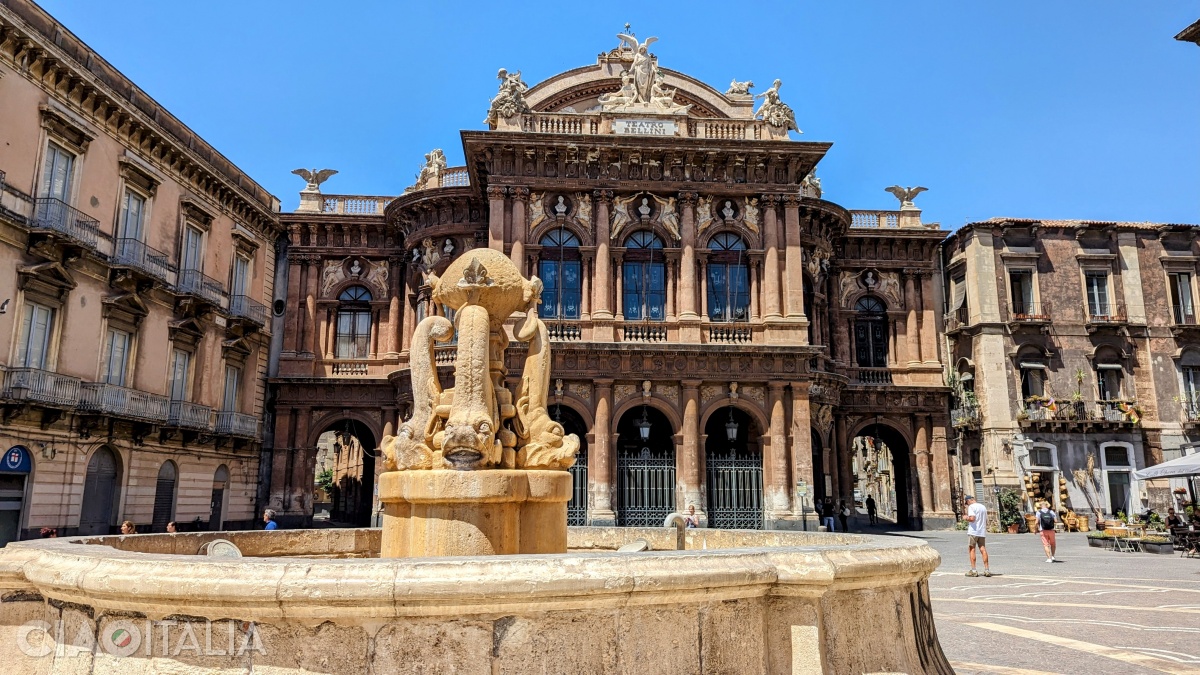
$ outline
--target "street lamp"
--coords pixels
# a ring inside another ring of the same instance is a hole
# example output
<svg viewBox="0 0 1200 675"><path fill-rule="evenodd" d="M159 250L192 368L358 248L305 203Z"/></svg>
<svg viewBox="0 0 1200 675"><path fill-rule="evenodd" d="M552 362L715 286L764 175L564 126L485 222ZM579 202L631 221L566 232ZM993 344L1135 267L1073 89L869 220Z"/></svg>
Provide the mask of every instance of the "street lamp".
<svg viewBox="0 0 1200 675"><path fill-rule="evenodd" d="M733 414L733 407L732 404L729 408L729 418L725 425L725 428L727 436L727 440L731 443L735 443L737 440L738 428L738 424L735 420Z"/></svg>
<svg viewBox="0 0 1200 675"><path fill-rule="evenodd" d="M641 419L635 422L641 441L645 442L649 441L651 424L647 418L647 408L644 404L643 406Z"/></svg>

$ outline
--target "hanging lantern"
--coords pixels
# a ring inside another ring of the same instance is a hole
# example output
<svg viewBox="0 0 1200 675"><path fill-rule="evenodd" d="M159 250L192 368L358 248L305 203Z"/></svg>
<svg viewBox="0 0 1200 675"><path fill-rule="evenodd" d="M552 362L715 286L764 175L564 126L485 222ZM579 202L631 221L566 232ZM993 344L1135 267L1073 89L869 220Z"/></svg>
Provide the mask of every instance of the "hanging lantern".
<svg viewBox="0 0 1200 675"><path fill-rule="evenodd" d="M641 441L645 442L649 441L651 425L647 417L647 408L643 404L642 417L635 424L638 430Z"/></svg>
<svg viewBox="0 0 1200 675"><path fill-rule="evenodd" d="M727 439L731 444L737 441L738 425L733 416L733 407L730 405L729 412L729 418L725 425L727 435Z"/></svg>

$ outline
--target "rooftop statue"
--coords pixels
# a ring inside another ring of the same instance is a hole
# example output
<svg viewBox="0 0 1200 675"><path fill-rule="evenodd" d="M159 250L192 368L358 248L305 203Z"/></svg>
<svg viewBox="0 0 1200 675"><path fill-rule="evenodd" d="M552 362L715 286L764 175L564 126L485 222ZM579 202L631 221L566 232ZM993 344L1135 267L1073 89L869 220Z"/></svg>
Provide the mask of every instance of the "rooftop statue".
<svg viewBox="0 0 1200 675"><path fill-rule="evenodd" d="M888 192L894 195L901 203L901 208L915 208L913 201L916 195L928 190L924 187L903 187L895 185L884 189Z"/></svg>
<svg viewBox="0 0 1200 675"><path fill-rule="evenodd" d="M648 46L658 40L654 36L639 44L631 34L621 33L617 35L633 52L631 65L621 73L621 87L617 92L599 95L598 100L603 111L614 112L670 113L675 114L685 113L690 109L691 105L677 105L674 101L676 90L665 86L665 74L659 69L656 59L648 51Z"/></svg>
<svg viewBox="0 0 1200 675"><path fill-rule="evenodd" d="M435 149L425 155L425 164L421 169L416 178L416 182L410 190L420 190L440 187L440 176L445 170L447 165L444 153L441 149Z"/></svg>
<svg viewBox="0 0 1200 675"><path fill-rule="evenodd" d="M300 168L292 171L291 173L299 176L306 181L305 192L320 192L319 186L330 177L339 171L331 169L311 170Z"/></svg>
<svg viewBox="0 0 1200 675"><path fill-rule="evenodd" d="M519 114L529 112L530 109L525 100L524 95L528 88L521 78L521 70L511 74L502 67L498 72L497 77L500 81L498 93L491 101L485 124L495 124L497 120L509 118Z"/></svg>
<svg viewBox="0 0 1200 675"><path fill-rule="evenodd" d="M649 45L657 41L658 37L651 37L639 44L636 38L628 34L620 33L616 36L631 47L634 53L632 65L629 70L633 75L636 94L636 102L649 104L651 100L654 77L658 69L656 60L648 51Z"/></svg>
<svg viewBox="0 0 1200 675"><path fill-rule="evenodd" d="M762 104L755 113L755 118L760 118L775 127L783 127L787 130L794 130L800 132L795 121L794 113L790 107L781 101L778 93L781 86L781 80L776 79L768 90L754 97L764 99Z"/></svg>
<svg viewBox="0 0 1200 675"><path fill-rule="evenodd" d="M546 410L549 387L550 345L546 326L537 313L543 283L535 276L524 280L508 257L493 249L476 249L454 260L441 276L428 275L434 303L454 309L454 323L441 316L428 316L415 328L410 363L414 401L412 416L402 425L397 435L385 437L382 444L386 471L433 469L567 469L574 463L580 440L550 418ZM504 354L508 341L502 324L517 310L527 314L515 333L517 339L529 344L516 403L505 383ZM447 341L457 332L453 389L441 390L433 355L435 344Z"/></svg>
<svg viewBox="0 0 1200 675"><path fill-rule="evenodd" d="M733 79L726 93L727 96L750 96L750 89L754 87L754 83L751 81L740 82L735 79Z"/></svg>

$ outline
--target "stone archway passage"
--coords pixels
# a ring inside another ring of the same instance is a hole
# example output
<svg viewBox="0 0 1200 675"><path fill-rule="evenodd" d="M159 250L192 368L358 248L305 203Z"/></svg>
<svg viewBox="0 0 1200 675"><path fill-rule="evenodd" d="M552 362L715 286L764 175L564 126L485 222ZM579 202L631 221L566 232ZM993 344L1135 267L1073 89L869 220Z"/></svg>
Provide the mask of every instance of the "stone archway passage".
<svg viewBox="0 0 1200 675"><path fill-rule="evenodd" d="M587 427L582 417L573 409L559 404L550 407L549 412L550 416L563 425L566 434L574 434L581 440L575 463L569 470L573 481L571 498L567 506L568 526L586 526L588 494L587 469L588 464Z"/></svg>
<svg viewBox="0 0 1200 675"><path fill-rule="evenodd" d="M375 458L377 442L371 430L361 421L345 418L329 424L322 435L332 433L337 435L334 443L335 455L330 461L332 474L331 520L343 526L352 527L370 526L374 503L374 493L376 474ZM318 478L325 466L318 465L315 469Z"/></svg>
<svg viewBox="0 0 1200 675"><path fill-rule="evenodd" d="M617 489L617 502L615 506L618 526L660 527L667 515L675 511L676 455L673 437L675 432L665 415L650 406L638 406L627 411L622 417L618 426ZM642 440L637 424L644 418L650 425L648 439Z"/></svg>
<svg viewBox="0 0 1200 675"><path fill-rule="evenodd" d="M910 449L903 436L891 426L882 423L866 426L851 443L852 451L858 454L857 460L858 470L855 480L855 486L864 501L868 495L872 495L878 506L879 517L886 520L893 520L898 527L919 529L919 514L912 508L915 503L912 492L911 467L909 459Z"/></svg>
<svg viewBox="0 0 1200 675"><path fill-rule="evenodd" d="M706 441L705 448L707 515L709 527L732 529L761 529L763 525L763 457L757 443L751 443L749 439L761 437L749 415L735 408L713 412L705 426ZM735 440L729 441L730 422L735 425Z"/></svg>

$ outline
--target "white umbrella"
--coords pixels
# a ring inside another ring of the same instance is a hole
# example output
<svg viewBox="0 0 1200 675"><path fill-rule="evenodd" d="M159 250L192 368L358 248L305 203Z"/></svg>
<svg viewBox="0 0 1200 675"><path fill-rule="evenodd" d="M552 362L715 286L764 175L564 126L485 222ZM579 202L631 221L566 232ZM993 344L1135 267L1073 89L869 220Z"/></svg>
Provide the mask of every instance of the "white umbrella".
<svg viewBox="0 0 1200 675"><path fill-rule="evenodd" d="M1195 453L1159 464L1134 472L1134 478L1141 480L1176 477L1186 477L1200 475L1200 453Z"/></svg>

